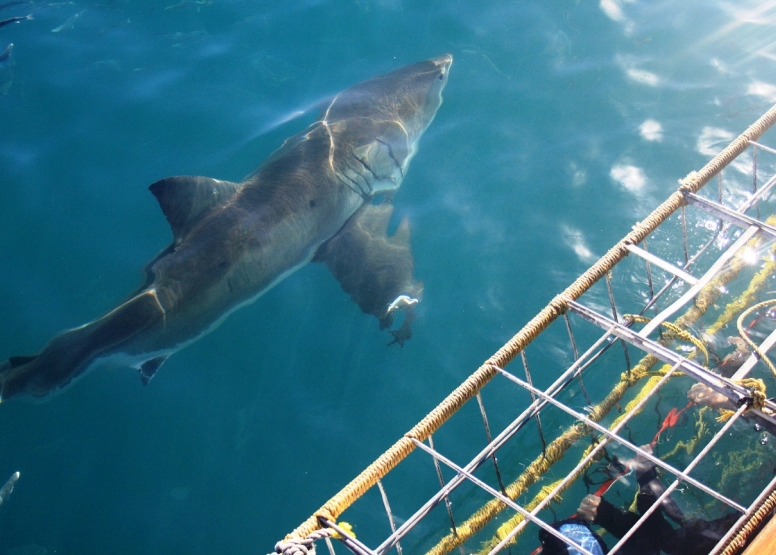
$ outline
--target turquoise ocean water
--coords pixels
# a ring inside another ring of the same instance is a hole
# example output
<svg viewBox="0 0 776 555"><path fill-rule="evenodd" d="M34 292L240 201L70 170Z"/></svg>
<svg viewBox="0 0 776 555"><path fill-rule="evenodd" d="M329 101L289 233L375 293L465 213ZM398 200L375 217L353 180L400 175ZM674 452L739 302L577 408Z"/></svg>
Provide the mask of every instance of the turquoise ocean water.
<svg viewBox="0 0 776 555"><path fill-rule="evenodd" d="M395 219L410 218L417 275L426 286L413 337L403 349L386 347L389 337L355 306L323 266L311 265L291 276L255 304L232 315L217 331L171 358L147 387L132 370L95 372L46 404L11 401L0 406L0 480L17 470L23 474L11 499L0 507L0 554L263 554L407 430L563 288L677 186L676 180L699 167L776 100L776 9L767 2L628 1L488 2L376 0L285 2L198 0L76 2L0 2L0 20L32 13L32 19L0 26L0 49L14 45L0 75L0 358L37 352L54 333L86 322L109 310L140 282L140 268L171 240L170 230L147 185L168 175L193 174L239 181L284 141L314 120L316 104L354 83L405 64L449 52L455 57L443 103L395 200Z"/></svg>

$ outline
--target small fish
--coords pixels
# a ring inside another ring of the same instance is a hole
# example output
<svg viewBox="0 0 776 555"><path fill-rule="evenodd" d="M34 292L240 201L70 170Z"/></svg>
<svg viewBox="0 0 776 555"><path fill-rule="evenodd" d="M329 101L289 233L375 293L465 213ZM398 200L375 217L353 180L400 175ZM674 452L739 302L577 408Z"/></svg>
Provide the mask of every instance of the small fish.
<svg viewBox="0 0 776 555"><path fill-rule="evenodd" d="M14 45L13 43L10 43L4 50L0 56L0 63L6 62L9 58L12 52Z"/></svg>
<svg viewBox="0 0 776 555"><path fill-rule="evenodd" d="M14 488L14 487L20 476L20 473L17 471L11 476L5 484L0 489L0 504L2 504L11 494Z"/></svg>
<svg viewBox="0 0 776 555"><path fill-rule="evenodd" d="M63 24L51 30L54 33L58 33L63 31L72 29L74 27L75 23L81 16L86 10L77 13L72 16L66 20Z"/></svg>
<svg viewBox="0 0 776 555"><path fill-rule="evenodd" d="M0 20L0 28L1 28L12 23L18 23L24 20L33 20L32 14L29 14L25 16L20 16L8 18L9 19Z"/></svg>

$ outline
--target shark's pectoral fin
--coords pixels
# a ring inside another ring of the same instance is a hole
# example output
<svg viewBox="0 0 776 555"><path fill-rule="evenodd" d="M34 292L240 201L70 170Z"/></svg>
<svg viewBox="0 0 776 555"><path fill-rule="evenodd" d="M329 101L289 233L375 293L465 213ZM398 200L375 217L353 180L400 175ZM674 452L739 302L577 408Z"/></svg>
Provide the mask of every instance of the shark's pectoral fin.
<svg viewBox="0 0 776 555"><path fill-rule="evenodd" d="M404 218L393 236L387 236L387 227L393 208L390 204L385 203L378 205L366 204L353 215L339 232L319 248L313 261L325 263L344 289L365 313L374 315L380 322L381 329L392 326L395 311L400 309L405 312L405 318L401 328L393 333L397 343L401 345L411 336L410 324L414 317L414 307L422 293L422 283L415 281L413 275L414 262L410 249L409 222Z"/></svg>
<svg viewBox="0 0 776 555"><path fill-rule="evenodd" d="M139 371L141 380L144 386L148 384L154 376L156 372L168 358L166 354L165 356L160 356L146 361L140 365Z"/></svg>
<svg viewBox="0 0 776 555"><path fill-rule="evenodd" d="M237 191L239 184L200 176L175 176L163 179L152 184L149 188L158 201L172 229L176 245L205 212L228 201Z"/></svg>

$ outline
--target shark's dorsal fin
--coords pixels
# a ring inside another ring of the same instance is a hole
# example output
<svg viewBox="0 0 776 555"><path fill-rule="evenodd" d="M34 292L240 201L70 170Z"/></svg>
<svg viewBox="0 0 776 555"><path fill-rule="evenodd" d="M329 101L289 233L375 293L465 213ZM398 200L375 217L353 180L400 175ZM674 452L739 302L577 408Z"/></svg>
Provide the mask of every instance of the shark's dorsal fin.
<svg viewBox="0 0 776 555"><path fill-rule="evenodd" d="M200 176L175 176L163 179L152 184L149 188L156 198L172 229L176 246L199 218L212 208L225 203L233 196L239 187L239 184Z"/></svg>

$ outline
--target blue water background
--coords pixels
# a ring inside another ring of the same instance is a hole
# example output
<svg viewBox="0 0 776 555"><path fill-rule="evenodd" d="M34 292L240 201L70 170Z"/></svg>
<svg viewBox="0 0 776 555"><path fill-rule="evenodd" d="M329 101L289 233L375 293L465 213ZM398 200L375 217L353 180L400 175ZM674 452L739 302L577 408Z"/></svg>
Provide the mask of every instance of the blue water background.
<svg viewBox="0 0 776 555"><path fill-rule="evenodd" d="M0 358L37 352L55 332L87 322L115 306L140 280L139 269L171 240L170 229L146 186L168 175L191 174L240 181L286 138L313 122L318 103L354 83L405 64L449 52L455 58L443 104L395 200L395 220L410 218L417 276L426 284L413 339L402 349L385 347L390 337L353 304L324 267L311 265L290 277L255 304L234 314L214 333L171 358L146 388L133 370L95 372L46 404L11 401L0 407L0 480L18 469L23 475L11 499L0 508L0 555L34 545L56 554L264 553L405 432L553 297L677 186L676 180L697 168L763 112L776 98L776 11L765 2L626 1L484 2L387 0L336 2L169 1L160 3L107 0L100 6L81 2L20 4L0 9L0 19L32 13L34 18L0 28L0 49L15 44L0 73Z"/></svg>

